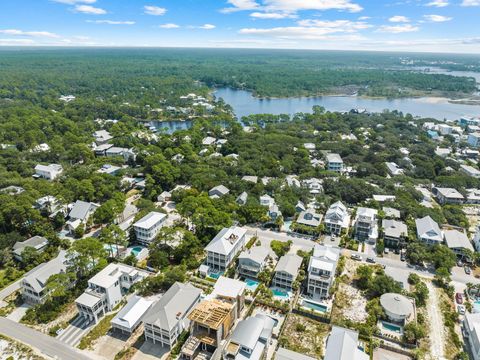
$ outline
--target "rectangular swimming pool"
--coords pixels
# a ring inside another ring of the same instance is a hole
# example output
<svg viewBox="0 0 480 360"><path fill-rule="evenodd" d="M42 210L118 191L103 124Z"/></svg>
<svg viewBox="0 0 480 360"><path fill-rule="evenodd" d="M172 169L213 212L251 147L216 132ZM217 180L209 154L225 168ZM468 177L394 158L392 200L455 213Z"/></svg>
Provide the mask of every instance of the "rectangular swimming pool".
<svg viewBox="0 0 480 360"><path fill-rule="evenodd" d="M382 321L381 323L383 328L386 330L400 334L402 333L402 328L399 326L386 322Z"/></svg>
<svg viewBox="0 0 480 360"><path fill-rule="evenodd" d="M251 279L245 279L246 289L251 291L254 292L257 288L259 284L259 282L255 280Z"/></svg>
<svg viewBox="0 0 480 360"><path fill-rule="evenodd" d="M302 303L302 307L314 310L322 313L326 313L327 311L327 306L320 304L308 301L307 300L303 300Z"/></svg>

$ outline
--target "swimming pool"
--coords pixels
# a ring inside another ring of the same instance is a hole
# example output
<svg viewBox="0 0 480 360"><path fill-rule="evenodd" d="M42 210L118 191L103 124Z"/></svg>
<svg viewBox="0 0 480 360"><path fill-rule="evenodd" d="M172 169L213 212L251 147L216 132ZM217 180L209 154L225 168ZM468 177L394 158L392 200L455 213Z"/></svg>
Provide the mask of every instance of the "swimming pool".
<svg viewBox="0 0 480 360"><path fill-rule="evenodd" d="M209 277L216 280L221 276L223 275L223 272L219 271L221 272L210 272L208 273L208 277Z"/></svg>
<svg viewBox="0 0 480 360"><path fill-rule="evenodd" d="M256 290L259 284L259 282L255 280L249 279L247 279L243 282L245 282L247 290L249 290L253 292Z"/></svg>
<svg viewBox="0 0 480 360"><path fill-rule="evenodd" d="M473 302L473 313L480 313L480 300L477 300Z"/></svg>
<svg viewBox="0 0 480 360"><path fill-rule="evenodd" d="M136 246L136 247L131 248L131 252L133 255L138 256L138 255L143 249L144 248L140 246Z"/></svg>
<svg viewBox="0 0 480 360"><path fill-rule="evenodd" d="M303 307L316 311L324 313L327 312L327 306L317 303L311 302L303 299L302 306Z"/></svg>
<svg viewBox="0 0 480 360"><path fill-rule="evenodd" d="M382 321L381 323L383 328L386 330L400 334L402 333L402 328L399 326L386 322Z"/></svg>
<svg viewBox="0 0 480 360"><path fill-rule="evenodd" d="M274 296L275 297L280 298L283 300L288 300L290 296L289 295L285 290L282 290L277 288L273 288L271 289Z"/></svg>

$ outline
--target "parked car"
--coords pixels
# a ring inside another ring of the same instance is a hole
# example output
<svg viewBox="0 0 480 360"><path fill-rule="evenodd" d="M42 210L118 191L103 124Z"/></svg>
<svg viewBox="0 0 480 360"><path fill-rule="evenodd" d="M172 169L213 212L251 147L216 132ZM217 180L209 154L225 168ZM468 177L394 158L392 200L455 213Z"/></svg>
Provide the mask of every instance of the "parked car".
<svg viewBox="0 0 480 360"><path fill-rule="evenodd" d="M457 264L458 267L462 267L464 265L462 261L460 259L459 261L458 259Z"/></svg>
<svg viewBox="0 0 480 360"><path fill-rule="evenodd" d="M351 257L352 260L361 261L362 259L363 258L359 255L357 254L352 254Z"/></svg>
<svg viewBox="0 0 480 360"><path fill-rule="evenodd" d="M366 260L366 262L370 263L374 263L376 262L374 258L372 257L367 257Z"/></svg>
<svg viewBox="0 0 480 360"><path fill-rule="evenodd" d="M400 254L400 249L399 248L395 248L394 251L395 254Z"/></svg>
<svg viewBox="0 0 480 360"><path fill-rule="evenodd" d="M465 311L465 306L463 305L458 305L457 308L458 313L461 315L465 315L466 309Z"/></svg>
<svg viewBox="0 0 480 360"><path fill-rule="evenodd" d="M467 275L470 275L471 274L471 270L470 267L466 266L465 265L464 270Z"/></svg>
<svg viewBox="0 0 480 360"><path fill-rule="evenodd" d="M385 248L384 251L385 254L389 254L389 249L387 248Z"/></svg>
<svg viewBox="0 0 480 360"><path fill-rule="evenodd" d="M400 256L400 260L402 261L406 261L406 254L402 252Z"/></svg>
<svg viewBox="0 0 480 360"><path fill-rule="evenodd" d="M456 302L459 304L463 304L463 294L460 293L456 293L455 298Z"/></svg>

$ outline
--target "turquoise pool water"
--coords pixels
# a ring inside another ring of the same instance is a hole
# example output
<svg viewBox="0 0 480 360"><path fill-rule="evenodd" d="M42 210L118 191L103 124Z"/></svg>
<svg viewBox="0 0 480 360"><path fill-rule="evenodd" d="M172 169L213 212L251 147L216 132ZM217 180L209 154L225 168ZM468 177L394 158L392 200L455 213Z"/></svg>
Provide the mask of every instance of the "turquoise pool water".
<svg viewBox="0 0 480 360"><path fill-rule="evenodd" d="M143 249L143 247L137 246L135 248L134 246L131 250L131 253L136 256L138 256L138 255Z"/></svg>
<svg viewBox="0 0 480 360"><path fill-rule="evenodd" d="M324 313L327 312L327 306L320 304L312 302L305 300L303 300L302 305L303 307L315 310L316 311Z"/></svg>
<svg viewBox="0 0 480 360"><path fill-rule="evenodd" d="M209 272L208 274L208 278L209 277L216 280L217 279L224 274L222 273L224 272L216 272L218 273L213 272Z"/></svg>
<svg viewBox="0 0 480 360"><path fill-rule="evenodd" d="M243 282L245 282L247 290L254 291L255 291L259 284L259 282L255 280L249 279L247 279Z"/></svg>
<svg viewBox="0 0 480 360"><path fill-rule="evenodd" d="M387 330L393 332L395 332L401 334L402 330L401 331L401 327L398 326L390 323L384 322L382 322L382 327Z"/></svg>
<svg viewBox="0 0 480 360"><path fill-rule="evenodd" d="M271 289L275 297L279 297L288 300L289 298L288 292L287 292L283 290L278 289L274 288L276 289Z"/></svg>
<svg viewBox="0 0 480 360"><path fill-rule="evenodd" d="M475 302L474 300L473 307L474 313L480 313L480 300L476 300Z"/></svg>

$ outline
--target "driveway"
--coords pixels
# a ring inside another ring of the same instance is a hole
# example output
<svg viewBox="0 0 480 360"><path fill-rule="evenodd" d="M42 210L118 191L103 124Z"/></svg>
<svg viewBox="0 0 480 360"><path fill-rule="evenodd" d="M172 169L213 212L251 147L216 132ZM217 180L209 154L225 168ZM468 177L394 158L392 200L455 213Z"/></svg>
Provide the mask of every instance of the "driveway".
<svg viewBox="0 0 480 360"><path fill-rule="evenodd" d="M445 335L445 331L443 322L443 318L439 302L439 296L438 292L436 288L431 281L427 281L426 284L429 291L429 295L427 303L427 309L428 315L430 322L430 332L429 336L431 348L430 353L430 359L435 360L445 360L444 353Z"/></svg>
<svg viewBox="0 0 480 360"><path fill-rule="evenodd" d="M25 303L21 305L13 310L7 317L7 319L11 320L18 323L20 321L27 311L27 310L32 306Z"/></svg>
<svg viewBox="0 0 480 360"><path fill-rule="evenodd" d="M132 360L165 360L169 356L170 352L167 347L163 347L159 344L153 344L153 342L145 341L144 343L131 359Z"/></svg>

